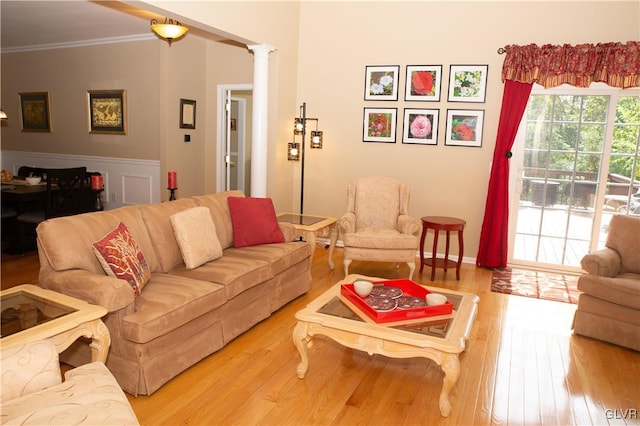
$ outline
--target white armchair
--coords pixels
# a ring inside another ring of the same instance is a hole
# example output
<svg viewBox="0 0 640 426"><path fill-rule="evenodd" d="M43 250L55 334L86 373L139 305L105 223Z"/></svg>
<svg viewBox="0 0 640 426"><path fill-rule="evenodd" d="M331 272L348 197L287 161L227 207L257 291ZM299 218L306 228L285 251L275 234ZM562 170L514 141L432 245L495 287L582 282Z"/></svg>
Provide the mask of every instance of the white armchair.
<svg viewBox="0 0 640 426"><path fill-rule="evenodd" d="M66 372L64 382L62 382L57 349L52 339L32 342L22 346L3 348L0 355L1 365L1 390L0 425L86 424L93 425L140 425L124 393L115 379L103 363L97 362L86 364Z"/></svg>
<svg viewBox="0 0 640 426"><path fill-rule="evenodd" d="M349 274L348 270L352 260L406 263L409 267L409 278L412 278L415 268L415 260L418 243L418 233L420 229L420 221L408 215L410 189L407 185L390 178L378 176L370 176L356 179L348 185L347 202L347 211L339 220L340 230L343 236L344 248L344 262L345 276Z"/></svg>

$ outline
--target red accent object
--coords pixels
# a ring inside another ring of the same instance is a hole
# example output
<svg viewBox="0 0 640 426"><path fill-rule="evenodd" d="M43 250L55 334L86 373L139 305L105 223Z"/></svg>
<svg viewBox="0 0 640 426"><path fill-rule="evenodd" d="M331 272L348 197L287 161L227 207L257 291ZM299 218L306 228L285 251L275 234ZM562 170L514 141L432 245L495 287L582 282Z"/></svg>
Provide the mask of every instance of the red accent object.
<svg viewBox="0 0 640 426"><path fill-rule="evenodd" d="M401 309L397 308L391 311L385 312L378 312L366 303L362 297L355 293L354 287L351 282L350 284L341 284L341 295L359 308L363 312L377 323L384 323L423 318L451 314L453 310L453 305L448 301L442 305L430 306L407 309ZM405 296L412 296L420 298L424 300L427 294L431 293L429 290L408 279L400 279L396 280L389 280L374 282L374 285L385 285L400 288Z"/></svg>
<svg viewBox="0 0 640 426"><path fill-rule="evenodd" d="M173 171L169 171L171 172L168 172L168 189L177 189L177 172Z"/></svg>
<svg viewBox="0 0 640 426"><path fill-rule="evenodd" d="M281 243L285 241L284 237L278 223L273 203L270 198L238 197L227 197L232 222L234 247L241 247L274 243Z"/></svg>
<svg viewBox="0 0 640 426"><path fill-rule="evenodd" d="M486 202L485 211L476 264L488 268L503 268L507 266L508 250L509 176L509 159L507 155L513 144L521 120L526 107L533 84L507 80L505 83L502 106L496 140Z"/></svg>
<svg viewBox="0 0 640 426"><path fill-rule="evenodd" d="M433 76L431 72L427 71L419 71L412 74L412 87L416 95L427 95L432 93L433 87Z"/></svg>
<svg viewBox="0 0 640 426"><path fill-rule="evenodd" d="M92 190L100 190L104 189L103 176L99 175L92 175L91 178L91 186Z"/></svg>
<svg viewBox="0 0 640 426"><path fill-rule="evenodd" d="M456 279L460 280L460 267L462 262L464 246L463 241L463 232L466 221L458 218L439 216L426 216L421 218L423 228L420 243L420 274L423 271L424 265L431 266L431 281L434 281L436 268L443 268L445 272L450 268L456 268ZM457 231L458 235L458 258L457 262L448 259L450 243L450 231ZM432 257L425 259L424 254L424 244L428 229L434 230L434 235ZM444 258L437 258L438 237L441 230L446 232L446 245Z"/></svg>

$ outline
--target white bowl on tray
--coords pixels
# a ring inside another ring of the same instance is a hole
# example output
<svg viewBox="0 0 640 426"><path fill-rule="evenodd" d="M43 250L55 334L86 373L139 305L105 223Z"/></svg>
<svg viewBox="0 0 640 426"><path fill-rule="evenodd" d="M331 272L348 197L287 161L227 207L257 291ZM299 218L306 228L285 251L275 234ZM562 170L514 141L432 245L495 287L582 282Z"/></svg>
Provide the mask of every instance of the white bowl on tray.
<svg viewBox="0 0 640 426"><path fill-rule="evenodd" d="M368 296L371 292L373 288L373 283L369 281L363 280L357 280L353 282L355 292L361 297L364 298Z"/></svg>
<svg viewBox="0 0 640 426"><path fill-rule="evenodd" d="M30 185L36 185L40 183L42 178L39 176L30 176L25 178L26 182Z"/></svg>
<svg viewBox="0 0 640 426"><path fill-rule="evenodd" d="M447 302L447 298L445 295L434 293L428 293L426 297L426 301L428 306L432 306L441 305L445 304Z"/></svg>

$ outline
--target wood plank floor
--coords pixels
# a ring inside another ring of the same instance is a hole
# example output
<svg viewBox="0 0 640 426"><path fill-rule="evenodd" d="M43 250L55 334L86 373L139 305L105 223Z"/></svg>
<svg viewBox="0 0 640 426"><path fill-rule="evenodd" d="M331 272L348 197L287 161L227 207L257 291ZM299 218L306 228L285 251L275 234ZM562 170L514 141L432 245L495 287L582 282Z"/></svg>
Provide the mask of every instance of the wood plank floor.
<svg viewBox="0 0 640 426"><path fill-rule="evenodd" d="M331 271L327 264L327 251L318 245L312 268L312 289L220 350L186 371L149 397L128 397L142 425L330 425L368 424L373 425L436 425L537 424L568 425L640 424L640 353L594 340L572 335L571 326L575 305L490 292L491 271L464 264L460 281L455 281L455 273L438 271L434 283L429 282L430 273L415 274L414 280L421 283L476 293L480 296L479 311L471 333L467 351L461 355L461 375L451 394L453 409L448 419L439 415L438 400L444 375L436 364L424 359L390 359L345 348L326 338L316 337L310 350L310 367L304 379L298 379L296 373L299 356L292 340L295 313L335 282L343 278L341 248L335 251L336 270ZM2 258L2 288L25 282L37 282L37 256ZM396 269L394 264L353 262L349 272L388 278L406 277L408 270L405 264Z"/></svg>

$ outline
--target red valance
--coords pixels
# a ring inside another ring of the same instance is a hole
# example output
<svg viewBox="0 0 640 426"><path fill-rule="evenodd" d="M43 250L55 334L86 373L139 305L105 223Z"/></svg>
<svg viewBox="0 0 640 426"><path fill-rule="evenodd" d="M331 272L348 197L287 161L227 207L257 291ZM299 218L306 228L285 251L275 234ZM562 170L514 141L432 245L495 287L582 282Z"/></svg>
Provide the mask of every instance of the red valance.
<svg viewBox="0 0 640 426"><path fill-rule="evenodd" d="M502 81L509 80L525 83L538 83L546 88L558 86L565 83L578 87L587 87L593 82L603 82L610 86L619 88L640 87L640 41L629 41L625 44L617 42L607 43L571 45L544 45L540 47L534 44L524 46L510 45L505 47L506 53L502 71Z"/></svg>

